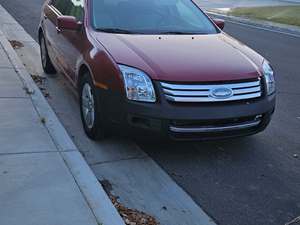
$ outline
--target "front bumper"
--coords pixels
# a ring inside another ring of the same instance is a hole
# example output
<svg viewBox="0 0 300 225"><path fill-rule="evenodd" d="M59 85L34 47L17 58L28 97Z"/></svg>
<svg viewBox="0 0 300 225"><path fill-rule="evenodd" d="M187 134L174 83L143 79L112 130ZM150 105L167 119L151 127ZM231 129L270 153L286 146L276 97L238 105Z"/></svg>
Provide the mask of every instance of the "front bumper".
<svg viewBox="0 0 300 225"><path fill-rule="evenodd" d="M275 95L265 96L255 99L245 101L206 103L173 103L166 100L161 90L157 89L158 101L155 103L144 103L129 101L123 97L122 93L114 93L107 91L101 91L100 96L102 96L106 116L109 122L128 129L132 131L149 131L170 137L173 139L186 140L197 139L204 140L230 138L235 137L251 135L264 130L267 126L275 109Z"/></svg>

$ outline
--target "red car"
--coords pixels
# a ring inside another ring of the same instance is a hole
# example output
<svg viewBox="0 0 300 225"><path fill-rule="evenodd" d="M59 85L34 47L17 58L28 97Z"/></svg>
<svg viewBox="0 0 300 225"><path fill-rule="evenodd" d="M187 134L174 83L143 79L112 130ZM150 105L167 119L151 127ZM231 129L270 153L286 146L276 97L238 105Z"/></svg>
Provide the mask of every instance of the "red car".
<svg viewBox="0 0 300 225"><path fill-rule="evenodd" d="M224 138L249 135L265 130L275 109L275 86L274 73L268 61L251 49L223 32L224 21L211 19L192 0L47 0L44 5L39 30L42 64L46 73L62 72L79 91L81 114L84 128L88 136L93 139L103 138L111 127L118 129L123 127L156 132L178 139L205 139Z"/></svg>

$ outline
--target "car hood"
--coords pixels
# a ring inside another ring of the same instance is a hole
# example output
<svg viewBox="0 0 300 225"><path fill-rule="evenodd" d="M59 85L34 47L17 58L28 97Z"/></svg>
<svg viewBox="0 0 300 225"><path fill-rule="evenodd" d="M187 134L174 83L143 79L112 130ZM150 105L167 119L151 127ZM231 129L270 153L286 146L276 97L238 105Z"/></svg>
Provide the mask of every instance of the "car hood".
<svg viewBox="0 0 300 225"><path fill-rule="evenodd" d="M193 36L189 35L135 35L119 34L97 33L94 34L99 43L102 44L117 63L134 67L144 71L154 80L168 81L195 82L224 81L229 81L256 78L260 75L260 68L264 58L246 46L224 33L209 35L197 35Z"/></svg>

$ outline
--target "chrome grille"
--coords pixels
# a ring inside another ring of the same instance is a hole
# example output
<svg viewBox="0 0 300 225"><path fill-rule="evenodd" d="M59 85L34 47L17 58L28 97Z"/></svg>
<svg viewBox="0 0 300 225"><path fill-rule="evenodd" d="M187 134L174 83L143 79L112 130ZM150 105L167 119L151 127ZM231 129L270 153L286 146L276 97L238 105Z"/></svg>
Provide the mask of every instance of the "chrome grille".
<svg viewBox="0 0 300 225"><path fill-rule="evenodd" d="M176 84L161 82L161 85L166 98L168 101L177 102L217 102L234 101L252 99L260 97L262 96L261 80L257 78L257 80L249 82L232 83L224 84L201 85L195 84ZM216 94L219 90L219 96Z"/></svg>

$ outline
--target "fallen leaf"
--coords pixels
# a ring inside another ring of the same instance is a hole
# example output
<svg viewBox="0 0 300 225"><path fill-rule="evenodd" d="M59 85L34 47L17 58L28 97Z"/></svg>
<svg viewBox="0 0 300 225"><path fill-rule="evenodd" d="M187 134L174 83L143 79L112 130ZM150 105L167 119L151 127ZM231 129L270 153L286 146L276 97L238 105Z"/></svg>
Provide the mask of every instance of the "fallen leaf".
<svg viewBox="0 0 300 225"><path fill-rule="evenodd" d="M105 181L100 181L100 182L104 188L111 200L113 204L116 208L123 219L126 225L160 225L156 220L155 218L141 211L133 209L128 208L123 205L118 201L118 197L114 196L111 192L112 191L112 187L111 183L107 180L103 180Z"/></svg>
<svg viewBox="0 0 300 225"><path fill-rule="evenodd" d="M46 119L42 117L41 119L41 123L44 124L46 123Z"/></svg>
<svg viewBox="0 0 300 225"><path fill-rule="evenodd" d="M24 47L24 46L21 42L14 40L9 40L9 41L11 45L14 49L18 49Z"/></svg>
<svg viewBox="0 0 300 225"><path fill-rule="evenodd" d="M34 93L34 91L29 89L28 87L27 87L22 88L25 90L26 94L31 95L35 94Z"/></svg>

